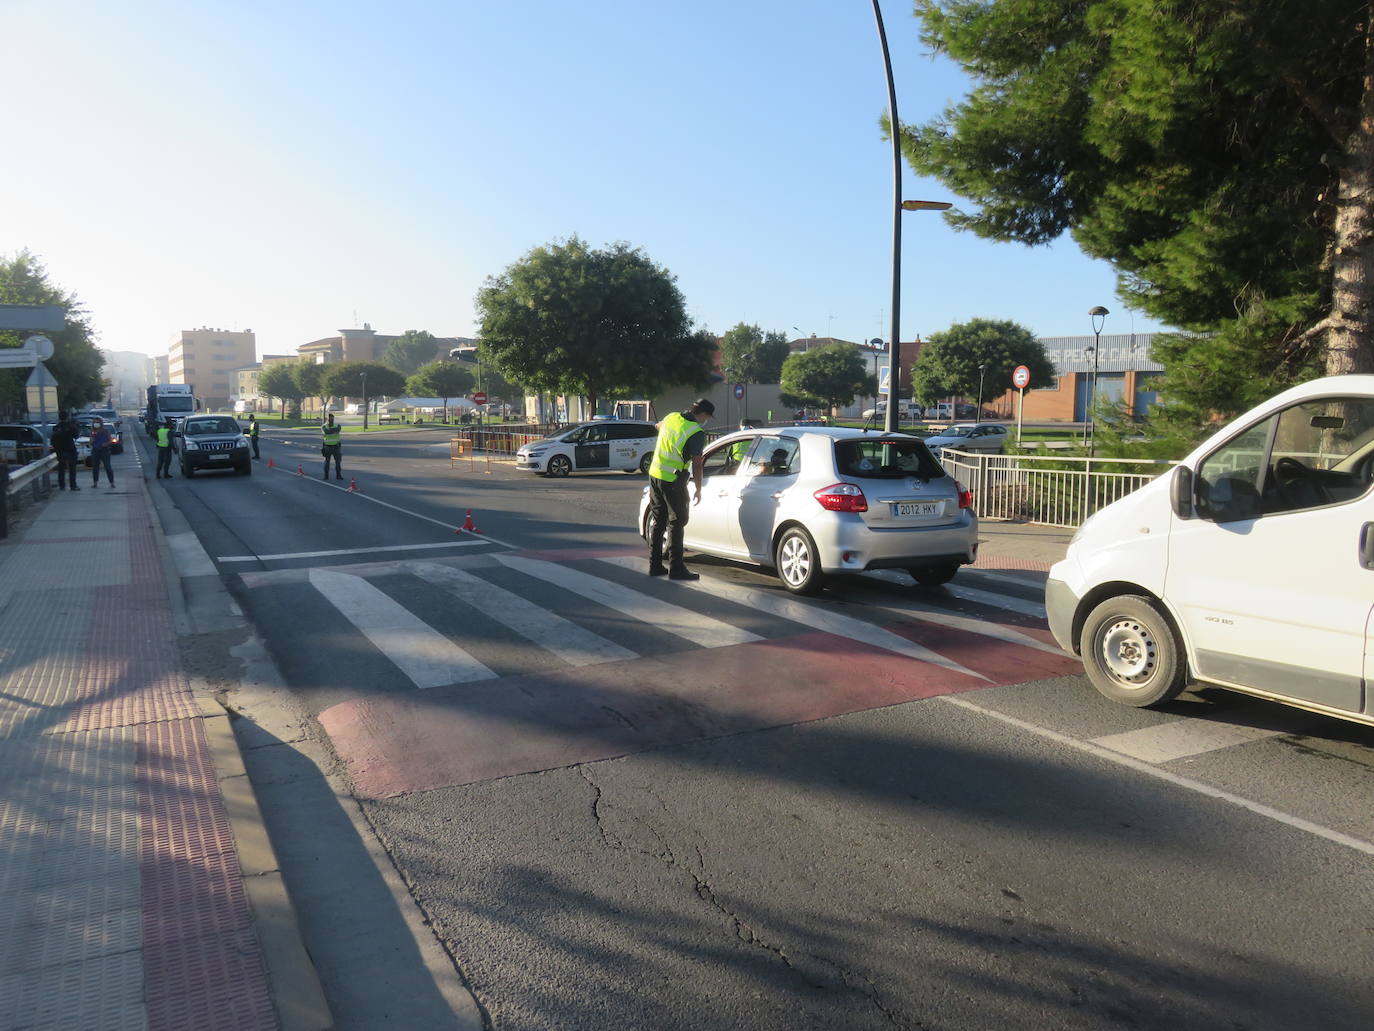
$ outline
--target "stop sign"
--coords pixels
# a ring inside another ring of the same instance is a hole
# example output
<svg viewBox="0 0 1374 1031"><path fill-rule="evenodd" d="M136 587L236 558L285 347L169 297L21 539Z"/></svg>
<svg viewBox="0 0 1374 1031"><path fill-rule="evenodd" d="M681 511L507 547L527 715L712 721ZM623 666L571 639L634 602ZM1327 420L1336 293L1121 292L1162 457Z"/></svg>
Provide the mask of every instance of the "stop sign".
<svg viewBox="0 0 1374 1031"><path fill-rule="evenodd" d="M484 392L475 392L472 396L472 401L478 405L483 405L487 403L488 399L488 395Z"/></svg>

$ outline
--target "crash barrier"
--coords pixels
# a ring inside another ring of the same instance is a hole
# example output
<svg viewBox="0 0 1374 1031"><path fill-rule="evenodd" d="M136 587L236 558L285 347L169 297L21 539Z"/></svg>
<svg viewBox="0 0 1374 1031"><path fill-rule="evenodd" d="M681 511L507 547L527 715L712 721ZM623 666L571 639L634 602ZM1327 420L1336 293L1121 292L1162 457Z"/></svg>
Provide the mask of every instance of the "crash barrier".
<svg viewBox="0 0 1374 1031"><path fill-rule="evenodd" d="M472 440L465 437L456 437L450 440L450 469L457 472L460 467L460 463L466 462L469 471L476 471L480 462L483 466L483 473L491 474L492 455L488 453L478 456Z"/></svg>
<svg viewBox="0 0 1374 1031"><path fill-rule="evenodd" d="M1134 491L1166 472L1177 463L1167 460L1096 458L1049 455L1004 455L966 452L944 447L938 457L946 470L974 493L974 508L979 517L1020 521L1075 529L1091 514Z"/></svg>
<svg viewBox="0 0 1374 1031"><path fill-rule="evenodd" d="M33 500L39 500L51 492L51 471L56 465L56 455L48 455L16 469L8 464L0 464L0 514L0 540L8 536L9 512L12 504L20 502L23 496L21 492L27 487L31 490Z"/></svg>
<svg viewBox="0 0 1374 1031"><path fill-rule="evenodd" d="M465 440L472 451L493 455L506 455L513 456L524 445L544 438L544 434L539 433L519 432L502 428L475 428L462 430L456 440Z"/></svg>

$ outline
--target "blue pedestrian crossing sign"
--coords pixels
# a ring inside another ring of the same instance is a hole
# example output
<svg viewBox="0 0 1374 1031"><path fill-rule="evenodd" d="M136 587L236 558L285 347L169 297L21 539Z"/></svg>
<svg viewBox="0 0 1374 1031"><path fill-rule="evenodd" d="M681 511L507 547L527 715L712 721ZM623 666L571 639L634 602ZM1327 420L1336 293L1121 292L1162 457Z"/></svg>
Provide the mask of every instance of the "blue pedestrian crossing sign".
<svg viewBox="0 0 1374 1031"><path fill-rule="evenodd" d="M879 371L879 393L885 393L889 390L890 370L890 366L882 366Z"/></svg>

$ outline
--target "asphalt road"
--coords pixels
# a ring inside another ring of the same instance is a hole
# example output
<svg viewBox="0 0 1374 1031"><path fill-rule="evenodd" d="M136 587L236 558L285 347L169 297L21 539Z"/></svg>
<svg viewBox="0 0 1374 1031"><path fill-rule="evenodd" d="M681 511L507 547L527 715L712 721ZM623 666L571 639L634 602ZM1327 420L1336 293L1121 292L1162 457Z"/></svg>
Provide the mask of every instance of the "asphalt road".
<svg viewBox="0 0 1374 1031"><path fill-rule="evenodd" d="M1113 706L1046 648L1034 577L961 573L948 590L922 591L896 577L846 579L805 610L770 609L781 592L767 573L701 560L704 591L649 585L634 569L633 515L643 479L616 473L553 481L449 462L443 430L345 442L343 484L319 482L318 445L303 433L263 441L264 460L251 480L224 474L164 484L256 629L293 695L325 732L373 828L480 1004L483 1022L495 1028L1359 1028L1374 1009L1374 813L1374 731L1213 691L1189 693L1159 712ZM501 607L523 602L595 633L630 655L571 667L516 635ZM743 637L726 647L672 638L638 612L607 607L629 590L688 609ZM464 668L445 640L490 673L452 684L432 671ZM470 508L483 537L453 534ZM341 1027L368 1025L336 1005ZM429 648L427 663L398 664Z"/></svg>

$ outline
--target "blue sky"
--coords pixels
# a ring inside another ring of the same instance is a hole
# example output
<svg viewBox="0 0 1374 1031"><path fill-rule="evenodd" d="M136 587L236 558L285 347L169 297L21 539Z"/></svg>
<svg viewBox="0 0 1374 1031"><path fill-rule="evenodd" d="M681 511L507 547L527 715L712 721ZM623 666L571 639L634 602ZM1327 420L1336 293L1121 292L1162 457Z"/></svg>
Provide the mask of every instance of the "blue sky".
<svg viewBox="0 0 1374 1031"><path fill-rule="evenodd" d="M877 124L886 107L886 89L870 0L657 0L509 0L272 2L7 0L0 54L12 85L5 129L16 143L1 174L0 254L27 247L43 259L53 280L84 299L105 348L161 353L182 328L253 328L261 353L278 353L365 321L382 333L425 328L439 335L475 335L474 297L483 282L535 247L576 234L595 247L626 240L676 275L695 323L720 334L738 322L858 340L890 335L891 156ZM1111 308L1109 333L1162 328L1117 299L1113 269L1083 256L1069 239L1036 250L951 231L937 214L917 213L904 220L902 336L905 341L975 317L1015 319L1041 336L1086 335L1093 304ZM909 3L883 4L903 122L931 118L967 89L958 69L925 53ZM905 170L906 198L960 200Z"/></svg>

